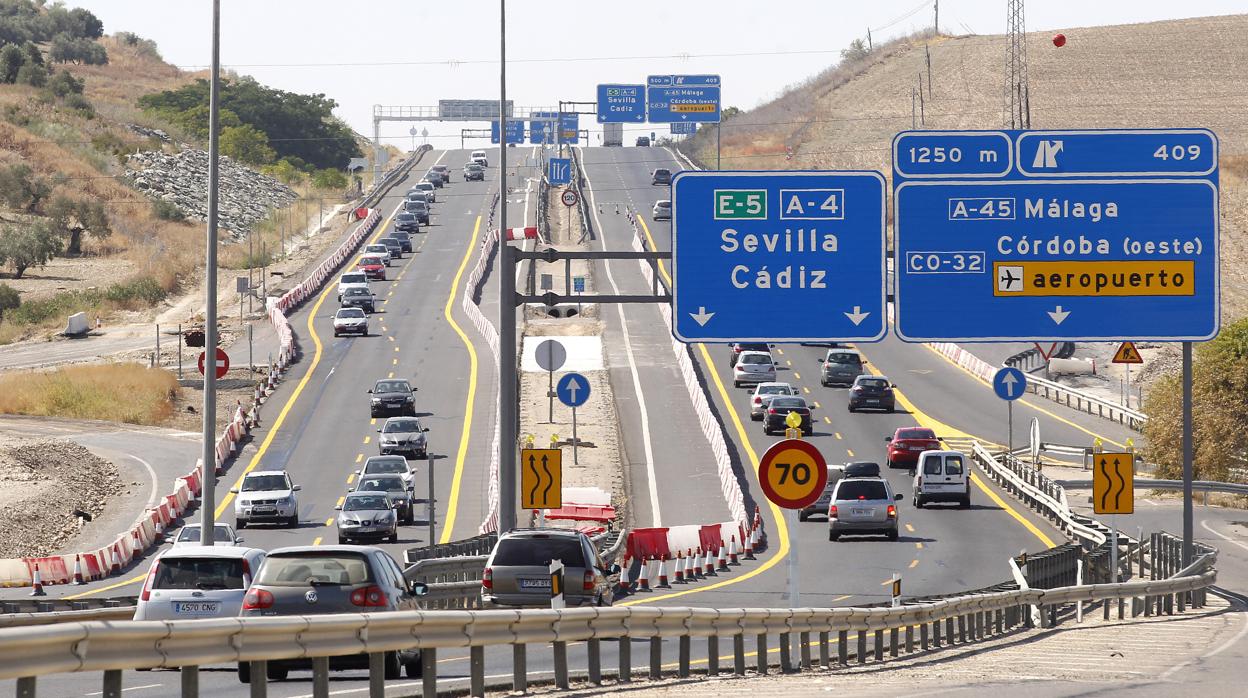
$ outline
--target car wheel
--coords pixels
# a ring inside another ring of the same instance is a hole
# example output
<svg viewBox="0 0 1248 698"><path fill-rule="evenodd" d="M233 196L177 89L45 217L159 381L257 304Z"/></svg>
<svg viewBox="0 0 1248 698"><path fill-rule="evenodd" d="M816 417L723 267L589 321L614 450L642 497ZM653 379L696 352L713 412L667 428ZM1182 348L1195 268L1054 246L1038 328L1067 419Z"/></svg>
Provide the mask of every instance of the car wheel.
<svg viewBox="0 0 1248 698"><path fill-rule="evenodd" d="M802 511L800 512L799 513L799 521L804 522L808 520L809 516L806 512Z"/></svg>
<svg viewBox="0 0 1248 698"><path fill-rule="evenodd" d="M266 676L269 681L282 681L287 679L289 672L288 668L276 665L269 664L266 669Z"/></svg>
<svg viewBox="0 0 1248 698"><path fill-rule="evenodd" d="M820 381L821 386L825 387L829 387L829 383L823 380Z"/></svg>
<svg viewBox="0 0 1248 698"><path fill-rule="evenodd" d="M886 535L888 540L893 541L897 541L899 537L899 532L895 529L891 529L893 530L888 531Z"/></svg>
<svg viewBox="0 0 1248 698"><path fill-rule="evenodd" d="M247 525L247 521L243 519L236 519L235 526L236 530L241 530L245 529Z"/></svg>
<svg viewBox="0 0 1248 698"><path fill-rule="evenodd" d="M890 459L886 459L886 467L891 470L895 468L895 466L894 462Z"/></svg>
<svg viewBox="0 0 1248 698"><path fill-rule="evenodd" d="M292 528L298 527L299 523L299 519L297 514L294 514L287 519L286 523L287 527Z"/></svg>
<svg viewBox="0 0 1248 698"><path fill-rule="evenodd" d="M379 416L379 415L378 411L374 409L370 409L370 416L371 418L375 418Z"/></svg>
<svg viewBox="0 0 1248 698"><path fill-rule="evenodd" d="M401 678L401 668L397 652L390 652L385 654L384 665L384 678L387 680L396 680Z"/></svg>
<svg viewBox="0 0 1248 698"><path fill-rule="evenodd" d="M389 535L387 539L389 543L394 543L398 542L397 532Z"/></svg>
<svg viewBox="0 0 1248 698"><path fill-rule="evenodd" d="M333 334L335 338L339 337L340 335L338 331L336 329Z"/></svg>
<svg viewBox="0 0 1248 698"><path fill-rule="evenodd" d="M339 545L349 544L349 539L343 536L339 535L337 539Z"/></svg>
<svg viewBox="0 0 1248 698"><path fill-rule="evenodd" d="M751 414L751 420L754 421L761 421L763 417L761 416L763 415L757 415Z"/></svg>
<svg viewBox="0 0 1248 698"><path fill-rule="evenodd" d="M959 508L966 509L970 507L970 498L968 494L961 499L959 503Z"/></svg>
<svg viewBox="0 0 1248 698"><path fill-rule="evenodd" d="M237 673L240 683L247 684L251 683L251 668L249 662L240 662L237 669Z"/></svg>
<svg viewBox="0 0 1248 698"><path fill-rule="evenodd" d="M839 540L840 534L830 529L829 531L828 538L829 542L835 542Z"/></svg>
<svg viewBox="0 0 1248 698"><path fill-rule="evenodd" d="M734 380L734 388L739 388L742 386L741 385L740 381L738 381Z"/></svg>
<svg viewBox="0 0 1248 698"><path fill-rule="evenodd" d="M807 436L812 436L813 434L813 428L814 427L803 430L803 434Z"/></svg>
<svg viewBox="0 0 1248 698"><path fill-rule="evenodd" d="M408 678L414 679L418 678L422 675L423 665L422 659L418 653L416 658L407 662L405 665L405 672Z"/></svg>
<svg viewBox="0 0 1248 698"><path fill-rule="evenodd" d="M924 500L916 494L913 499L913 506L918 509L922 509L924 506Z"/></svg>
<svg viewBox="0 0 1248 698"><path fill-rule="evenodd" d="M848 405L847 406L848 412L852 413L856 412L856 408L851 404L850 404Z"/></svg>
<svg viewBox="0 0 1248 698"><path fill-rule="evenodd" d="M895 412L895 408L894 406L890 406L885 410L890 414Z"/></svg>

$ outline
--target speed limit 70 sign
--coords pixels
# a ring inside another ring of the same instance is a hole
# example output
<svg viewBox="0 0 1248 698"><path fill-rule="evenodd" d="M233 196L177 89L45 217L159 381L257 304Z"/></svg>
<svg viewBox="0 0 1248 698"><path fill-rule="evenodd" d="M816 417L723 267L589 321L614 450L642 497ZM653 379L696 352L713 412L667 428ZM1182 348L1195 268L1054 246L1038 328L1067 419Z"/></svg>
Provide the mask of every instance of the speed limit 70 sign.
<svg viewBox="0 0 1248 698"><path fill-rule="evenodd" d="M761 459L758 474L760 485L767 498L778 506L789 509L801 509L817 501L828 481L826 461L816 447L800 439L787 439L773 444Z"/></svg>

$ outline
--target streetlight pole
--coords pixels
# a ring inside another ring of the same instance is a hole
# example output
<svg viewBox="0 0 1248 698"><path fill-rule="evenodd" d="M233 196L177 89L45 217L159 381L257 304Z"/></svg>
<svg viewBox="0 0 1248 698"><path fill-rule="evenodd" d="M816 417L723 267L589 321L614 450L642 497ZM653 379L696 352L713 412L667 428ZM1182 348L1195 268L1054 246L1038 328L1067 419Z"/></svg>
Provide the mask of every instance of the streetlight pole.
<svg viewBox="0 0 1248 698"><path fill-rule="evenodd" d="M217 251L219 156L218 130L220 54L220 0L213 0L209 125L209 164L205 275L205 329L202 422L202 462L201 483L202 501L200 537L202 545L212 546L215 538L215 516L216 456L214 439L216 408L217 291Z"/></svg>
<svg viewBox="0 0 1248 698"><path fill-rule="evenodd" d="M515 516L517 424L516 327L516 306L513 250L506 237L508 200L507 172L506 55L506 0L500 0L500 96L499 105L500 149L500 283L499 322L500 338L499 366L500 386L499 413L500 437L499 499L499 533L515 528Z"/></svg>

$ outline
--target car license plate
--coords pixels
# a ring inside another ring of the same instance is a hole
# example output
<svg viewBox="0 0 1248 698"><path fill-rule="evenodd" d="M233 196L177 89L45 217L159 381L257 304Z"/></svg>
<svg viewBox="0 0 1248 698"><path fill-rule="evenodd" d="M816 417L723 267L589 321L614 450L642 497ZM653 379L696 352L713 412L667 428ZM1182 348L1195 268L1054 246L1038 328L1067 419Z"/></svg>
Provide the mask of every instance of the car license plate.
<svg viewBox="0 0 1248 698"><path fill-rule="evenodd" d="M268 506L258 506L253 508L253 513L258 514L271 514L276 513L276 507Z"/></svg>
<svg viewBox="0 0 1248 698"><path fill-rule="evenodd" d="M870 398L865 401L869 404L876 404L880 401L879 400L875 398Z"/></svg>
<svg viewBox="0 0 1248 698"><path fill-rule="evenodd" d="M220 608L220 601L180 601L174 600L172 604L174 614L182 616L200 616L215 615L219 614Z"/></svg>
<svg viewBox="0 0 1248 698"><path fill-rule="evenodd" d="M548 578L520 578L520 588L551 588L551 580Z"/></svg>
<svg viewBox="0 0 1248 698"><path fill-rule="evenodd" d="M871 514L871 510L867 509L855 508L851 510L854 516L868 516Z"/></svg>

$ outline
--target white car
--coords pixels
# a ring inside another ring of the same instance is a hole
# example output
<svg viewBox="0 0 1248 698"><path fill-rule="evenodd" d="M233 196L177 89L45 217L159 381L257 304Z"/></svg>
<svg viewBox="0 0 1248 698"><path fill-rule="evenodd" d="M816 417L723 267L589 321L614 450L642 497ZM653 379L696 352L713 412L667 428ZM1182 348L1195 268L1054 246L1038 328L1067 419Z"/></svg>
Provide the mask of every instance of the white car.
<svg viewBox="0 0 1248 698"><path fill-rule="evenodd" d="M355 471L358 478L369 475L384 475L397 474L402 478L406 487L413 488L415 484L416 470L414 466L410 465L405 457L400 455L390 455L382 456L368 456L360 470Z"/></svg>
<svg viewBox="0 0 1248 698"><path fill-rule="evenodd" d="M355 271L343 273L340 277L337 289L337 295L340 303L346 289L351 288L357 288L369 289L369 283L367 277L363 272Z"/></svg>
<svg viewBox="0 0 1248 698"><path fill-rule="evenodd" d="M476 150L471 152L470 160L475 163L482 165L484 167L489 167L488 160L485 150Z"/></svg>
<svg viewBox="0 0 1248 698"><path fill-rule="evenodd" d="M369 333L368 319L364 309L357 307L342 307L336 312L333 322L334 336L338 337L343 334L357 334L367 337Z"/></svg>
<svg viewBox="0 0 1248 698"><path fill-rule="evenodd" d="M736 363L733 367L733 377L734 387L740 388L744 384L755 384L767 382L776 382L776 363L769 352L755 351L742 351L739 356Z"/></svg>
<svg viewBox="0 0 1248 698"><path fill-rule="evenodd" d="M383 244L377 243L375 244L370 244L366 246L362 256L375 256L380 257L384 266L390 266L390 256L389 249Z"/></svg>
<svg viewBox="0 0 1248 698"><path fill-rule="evenodd" d="M293 483L285 470L273 470L271 471L254 471L245 475L239 486L229 491L236 496L234 502L235 528L240 530L255 522L270 522L283 524L292 528L298 525L299 506L296 493L302 488Z"/></svg>
<svg viewBox="0 0 1248 698"><path fill-rule="evenodd" d="M189 524L184 526L174 535L165 536L165 541L176 547L190 545L198 546L201 542L201 524ZM238 536L231 525L223 523L214 523L214 536L213 540L215 545L234 546L243 542L242 538Z"/></svg>
<svg viewBox="0 0 1248 698"><path fill-rule="evenodd" d="M750 401L750 415L752 420L760 421L767 410L768 404L773 397L782 396L798 396L799 394L796 388L787 383L777 382L765 382L757 385Z"/></svg>
<svg viewBox="0 0 1248 698"><path fill-rule="evenodd" d="M672 214L672 201L663 199L655 202L652 211L652 219L656 221L661 220L671 220Z"/></svg>
<svg viewBox="0 0 1248 698"><path fill-rule="evenodd" d="M240 613L244 596L266 553L261 549L223 545L206 546L185 545L173 547L154 560L141 589L134 616L134 620L176 620L235 617Z"/></svg>
<svg viewBox="0 0 1248 698"><path fill-rule="evenodd" d="M417 190L423 192L428 203L436 203L436 188L434 184L426 180L422 180L416 184L413 190Z"/></svg>

